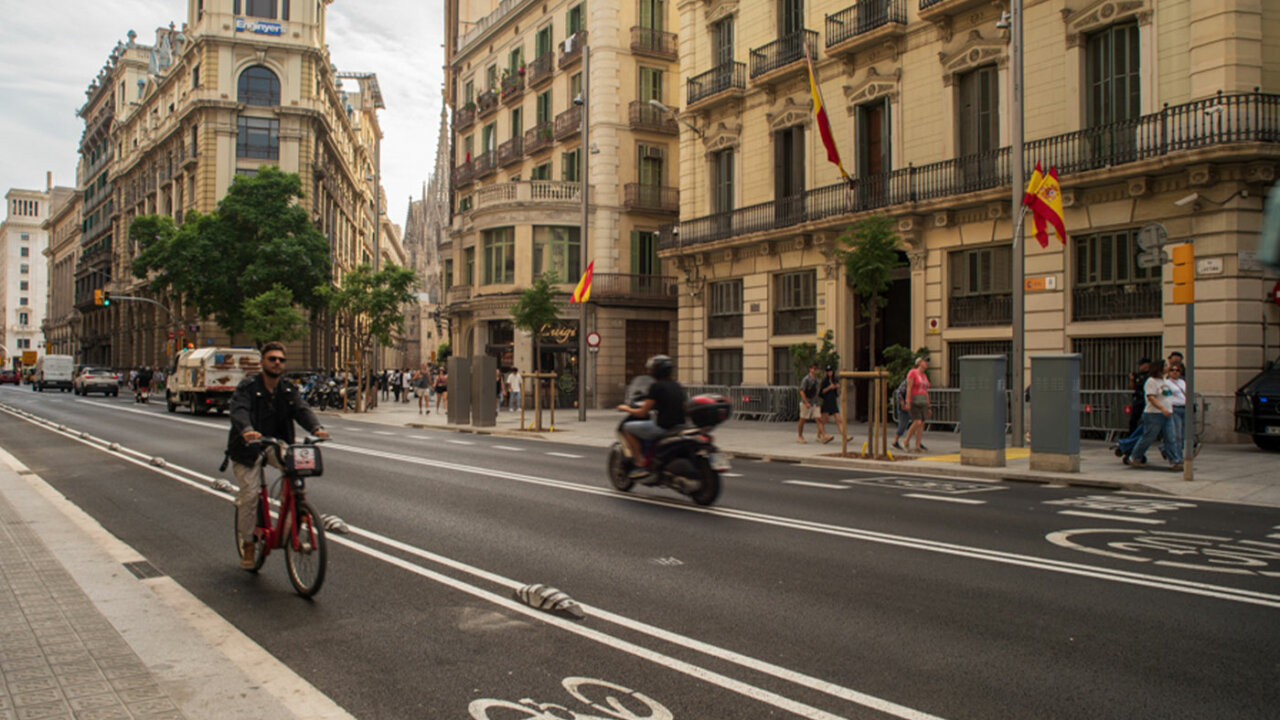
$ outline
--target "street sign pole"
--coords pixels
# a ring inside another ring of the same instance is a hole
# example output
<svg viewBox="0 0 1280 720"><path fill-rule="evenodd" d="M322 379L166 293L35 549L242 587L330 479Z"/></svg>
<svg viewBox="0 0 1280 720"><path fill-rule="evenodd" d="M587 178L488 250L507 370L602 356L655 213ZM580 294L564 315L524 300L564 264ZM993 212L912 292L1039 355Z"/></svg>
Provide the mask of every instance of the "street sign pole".
<svg viewBox="0 0 1280 720"><path fill-rule="evenodd" d="M1194 480L1193 459L1195 443L1196 415L1194 372L1195 364L1195 306L1193 302L1186 305L1186 340L1185 357L1186 363L1184 373L1186 388L1185 423L1183 435L1183 456L1184 460L1183 479L1188 482Z"/></svg>

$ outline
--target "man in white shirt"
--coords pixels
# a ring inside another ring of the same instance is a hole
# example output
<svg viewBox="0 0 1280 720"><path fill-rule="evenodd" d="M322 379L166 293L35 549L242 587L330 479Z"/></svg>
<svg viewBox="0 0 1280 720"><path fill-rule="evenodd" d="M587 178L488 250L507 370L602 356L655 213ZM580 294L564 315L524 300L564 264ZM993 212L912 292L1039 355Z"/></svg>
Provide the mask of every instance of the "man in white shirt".
<svg viewBox="0 0 1280 720"><path fill-rule="evenodd" d="M1161 359L1151 362L1148 376L1143 386L1143 392L1146 403L1142 419L1143 427L1143 435L1136 444L1127 462L1132 466L1146 466L1146 451L1163 432L1163 453L1171 463L1171 470L1182 470L1181 450L1175 439L1176 434L1173 424L1173 393L1164 377L1164 363Z"/></svg>

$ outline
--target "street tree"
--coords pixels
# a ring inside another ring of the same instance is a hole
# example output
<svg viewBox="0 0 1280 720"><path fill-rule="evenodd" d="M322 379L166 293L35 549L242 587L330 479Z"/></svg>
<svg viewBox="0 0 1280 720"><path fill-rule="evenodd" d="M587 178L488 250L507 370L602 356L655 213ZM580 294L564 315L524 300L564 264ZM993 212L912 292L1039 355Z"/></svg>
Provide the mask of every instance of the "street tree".
<svg viewBox="0 0 1280 720"><path fill-rule="evenodd" d="M250 337L260 349L265 342L274 341L287 342L299 339L307 335L306 319L301 311L294 305L292 291L277 284L271 289L253 298L246 299L244 304L245 328Z"/></svg>
<svg viewBox="0 0 1280 720"><path fill-rule="evenodd" d="M548 272L536 279L533 284L522 292L518 301L510 310L514 327L530 334L533 338L534 361L535 373L540 373L540 354L538 350L538 338L543 328L556 322L561 311L561 305L556 301L554 284L558 280L555 274Z"/></svg>
<svg viewBox="0 0 1280 720"><path fill-rule="evenodd" d="M278 286L290 291L294 302L308 310L319 310L325 305L316 288L328 286L330 279L330 250L328 242L296 201L304 197L301 180L296 173L285 173L274 167L263 167L255 177L238 176L212 214L189 213L181 227L170 229L172 224L154 216L140 216L133 221L129 236L140 252L131 269L136 277L148 280L152 291L174 293L203 317L210 317L231 334L246 330L246 298L256 298Z"/></svg>
<svg viewBox="0 0 1280 720"><path fill-rule="evenodd" d="M345 360L355 364L355 377L361 380L366 379L369 357L376 346L391 347L404 331L405 306L416 301L415 288L419 282L415 270L390 263L376 272L368 264L362 264L343 276L340 287L334 288L326 284L314 290L337 321L338 331L347 341L347 345L355 352L355 357ZM357 410L364 412L364 394L361 394Z"/></svg>
<svg viewBox="0 0 1280 720"><path fill-rule="evenodd" d="M817 364L821 369L829 366L839 369L840 361L840 356L834 345L834 332L829 329L820 337L821 343L821 348L810 343L796 344L790 346L789 350L792 360L792 368L797 380L806 375L811 364Z"/></svg>
<svg viewBox="0 0 1280 720"><path fill-rule="evenodd" d="M898 255L899 238L889 217L881 215L868 218L854 225L841 236L840 241L848 248L838 251L845 265L847 281L855 295L859 298L862 313L869 323L868 368L874 368L876 364L875 340L878 314L888 303L887 293L892 271L903 264Z"/></svg>

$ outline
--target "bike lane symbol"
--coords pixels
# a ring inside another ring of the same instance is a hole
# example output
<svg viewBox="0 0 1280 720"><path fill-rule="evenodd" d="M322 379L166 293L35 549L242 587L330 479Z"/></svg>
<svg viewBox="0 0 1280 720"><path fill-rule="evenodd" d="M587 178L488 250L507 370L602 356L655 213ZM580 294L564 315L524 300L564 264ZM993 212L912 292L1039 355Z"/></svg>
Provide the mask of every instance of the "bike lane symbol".
<svg viewBox="0 0 1280 720"><path fill-rule="evenodd" d="M473 720L674 720L674 714L660 703L637 691L603 680L581 677L569 677L562 680L561 685L578 702L603 715L586 714L555 703L541 703L527 697L517 702L490 698L473 700L467 708ZM521 714L514 715L507 711L513 711Z"/></svg>
<svg viewBox="0 0 1280 720"><path fill-rule="evenodd" d="M1065 530L1046 534L1046 539L1058 546L1098 555L1137 562L1148 562L1163 566L1230 574L1280 577L1280 543L1220 536L1155 530L1106 528Z"/></svg>

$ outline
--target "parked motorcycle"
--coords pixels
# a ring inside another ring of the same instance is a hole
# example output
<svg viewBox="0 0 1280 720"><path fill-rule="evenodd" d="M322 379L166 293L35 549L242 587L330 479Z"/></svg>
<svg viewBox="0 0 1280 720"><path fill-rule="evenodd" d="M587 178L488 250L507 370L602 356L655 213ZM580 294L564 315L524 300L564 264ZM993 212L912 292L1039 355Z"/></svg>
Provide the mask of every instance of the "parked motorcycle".
<svg viewBox="0 0 1280 720"><path fill-rule="evenodd" d="M721 395L698 395L685 404L686 424L675 428L656 440L641 442L647 461L648 474L638 479L643 485L667 487L688 496L699 505L711 505L718 497L721 486L721 474L729 469L728 459L719 453L713 441L711 430L728 419L731 413L731 404ZM623 435L625 424L633 419L629 414L617 427L618 439L611 448L608 459L607 469L611 483L619 491L628 492L636 481L630 475L635 463Z"/></svg>

